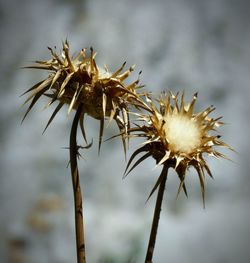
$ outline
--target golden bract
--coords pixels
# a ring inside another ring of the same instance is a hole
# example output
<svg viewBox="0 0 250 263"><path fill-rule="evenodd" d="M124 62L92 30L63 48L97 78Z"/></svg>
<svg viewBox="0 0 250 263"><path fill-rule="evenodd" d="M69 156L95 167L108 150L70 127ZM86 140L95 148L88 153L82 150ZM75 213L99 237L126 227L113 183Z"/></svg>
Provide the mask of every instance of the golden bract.
<svg viewBox="0 0 250 263"><path fill-rule="evenodd" d="M175 169L180 179L179 193L182 188L187 195L185 184L185 177L187 168L193 166L197 171L200 181L203 200L204 200L205 182L205 172L212 177L212 174L204 158L204 154L216 157L226 157L215 149L216 145L232 149L218 138L221 138L216 132L216 128L223 124L220 120L222 118L210 118L209 115L215 108L211 106L200 112L194 113L194 105L198 95L196 93L190 103L185 104L184 99L184 93L182 93L179 103L179 94L175 95L170 92L161 95L158 101L158 108L155 104L149 97L148 100L150 110L150 114L139 113L138 115L140 120L144 121L145 125L131 129L134 137L145 137L146 139L142 147L135 151L128 163L127 170L134 158L141 152L147 152L132 167L127 174L133 169L142 161L151 156L156 160L157 165L166 165ZM150 195L150 197L160 183L158 180Z"/></svg>
<svg viewBox="0 0 250 263"><path fill-rule="evenodd" d="M99 140L101 145L105 117L109 117L109 121L115 120L120 130L126 134L129 127L129 123L128 108L130 104L138 106L144 103L140 100L140 95L135 91L141 86L138 86L139 79L127 85L123 81L128 78L134 67L131 67L122 73L125 63L113 73L109 72L107 68L101 69L96 65L95 58L96 54L91 47L89 56L87 56L85 49L81 50L75 58L70 57L68 42L63 43L63 49L61 55L59 55L49 47L52 58L46 61L35 61L36 65L26 67L28 68L45 70L50 72L47 78L35 85L24 93L30 92L30 94L25 103L33 99L24 117L24 119L41 95L45 95L51 98L48 106L57 100L59 103L51 117L45 129L46 129L62 106L65 104L69 104L68 113L73 109L77 109L81 107L81 111L80 122L84 137L85 139L85 134L83 122L85 113L96 119L100 120L100 133ZM124 144L124 136L122 138Z"/></svg>

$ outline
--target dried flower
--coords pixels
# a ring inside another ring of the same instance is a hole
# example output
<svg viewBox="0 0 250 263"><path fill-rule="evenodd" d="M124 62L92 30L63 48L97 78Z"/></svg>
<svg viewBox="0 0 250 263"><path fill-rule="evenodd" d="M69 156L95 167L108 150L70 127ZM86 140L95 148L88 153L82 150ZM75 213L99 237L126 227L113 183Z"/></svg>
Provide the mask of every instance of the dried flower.
<svg viewBox="0 0 250 263"><path fill-rule="evenodd" d="M101 145L105 118L108 117L110 123L114 118L120 130L126 135L130 125L128 111L129 104L133 104L137 106L141 104L140 95L135 91L142 86L138 86L139 79L127 85L123 82L129 76L135 67L131 67L122 73L125 63L112 74L107 68L103 69L97 66L95 60L96 53L90 47L90 56L87 56L85 49L81 50L75 58L71 57L69 51L69 45L66 40L63 44L62 54L58 55L55 51L49 48L52 58L46 61L35 61L36 64L25 68L39 69L46 70L50 72L47 78L41 81L25 92L30 94L25 103L29 102L32 99L29 107L25 114L24 119L41 96L45 95L51 98L47 106L50 106L53 102L58 101L59 103L48 122L46 129L64 104L69 104L68 113L81 107L80 124L83 136L86 142L86 137L84 127L84 117L85 113L100 121L99 146L99 150ZM122 138L125 150L126 150L125 141L125 135Z"/></svg>
<svg viewBox="0 0 250 263"><path fill-rule="evenodd" d="M215 108L211 106L200 112L194 114L194 107L197 97L197 92L193 97L192 101L186 105L184 102L184 91L182 94L180 104L178 101L179 94L174 95L170 92L162 94L158 100L159 105L158 109L152 99L148 98L151 113L149 115L142 113L137 114L140 121L144 121L146 125L138 125L130 130L130 132L136 133L130 136L143 137L147 139L140 148L133 153L128 163L125 173L127 174L131 171L141 162L150 156L154 158L158 166L162 165L174 168L180 178L180 182L177 197L182 188L187 196L185 182L186 170L191 166L195 168L199 177L203 201L205 197L205 171L212 178L212 174L204 157L204 153L210 156L227 158L226 156L216 150L216 146L225 147L231 149L228 145L221 141L219 134L211 134L211 132L216 133L216 128L223 124L220 120L221 117L215 119L208 116ZM127 171L134 158L142 152L147 152ZM161 175L150 193L150 197L160 184L164 175Z"/></svg>

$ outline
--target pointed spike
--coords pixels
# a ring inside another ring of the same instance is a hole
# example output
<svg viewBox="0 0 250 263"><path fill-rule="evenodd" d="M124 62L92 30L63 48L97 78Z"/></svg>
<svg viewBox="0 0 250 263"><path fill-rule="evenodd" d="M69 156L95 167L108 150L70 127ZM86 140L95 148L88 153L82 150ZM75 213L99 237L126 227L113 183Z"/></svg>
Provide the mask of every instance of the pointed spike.
<svg viewBox="0 0 250 263"><path fill-rule="evenodd" d="M205 162L203 165L206 171L211 178L214 179L214 178L211 171L209 167Z"/></svg>
<svg viewBox="0 0 250 263"><path fill-rule="evenodd" d="M121 119L119 115L116 115L115 119L120 132L120 134L122 138L123 147L124 151L125 159L126 161L127 150L126 139L127 133L125 129L124 128L124 123L122 119Z"/></svg>
<svg viewBox="0 0 250 263"><path fill-rule="evenodd" d="M103 91L102 98L102 102L103 114L103 118L105 118L106 112L107 100L107 96Z"/></svg>
<svg viewBox="0 0 250 263"><path fill-rule="evenodd" d="M95 58L97 53L94 53L93 57L93 61L94 71L96 74L96 76L99 76L99 70L96 63Z"/></svg>
<svg viewBox="0 0 250 263"><path fill-rule="evenodd" d="M182 160L185 158L180 156L179 156L177 157L176 158L176 163L175 168L176 170Z"/></svg>
<svg viewBox="0 0 250 263"><path fill-rule="evenodd" d="M102 141L104 126L104 119L101 119L100 122L99 137L99 143L98 150L98 154L100 154L100 152Z"/></svg>
<svg viewBox="0 0 250 263"><path fill-rule="evenodd" d="M41 85L46 79L43 80L37 83L29 89L20 95L20 97L35 89Z"/></svg>
<svg viewBox="0 0 250 263"><path fill-rule="evenodd" d="M214 151L213 153L215 157L220 157L225 159L229 161L233 161L225 155L217 151Z"/></svg>
<svg viewBox="0 0 250 263"><path fill-rule="evenodd" d="M164 156L157 165L158 166L160 166L162 164L168 159L170 155L170 151L167 151Z"/></svg>
<svg viewBox="0 0 250 263"><path fill-rule="evenodd" d="M47 108L53 104L56 100L56 97L53 97L53 95L51 95L51 99L44 107L43 110L47 109ZM49 97L50 96L47 96L51 94L42 94L45 96Z"/></svg>
<svg viewBox="0 0 250 263"><path fill-rule="evenodd" d="M126 174L125 177L137 166L143 161L149 157L151 156L151 152L147 152L147 153L137 160L134 164Z"/></svg>
<svg viewBox="0 0 250 263"><path fill-rule="evenodd" d="M202 120L206 119L206 118L211 112L215 110L215 106L214 108L212 105L210 106L201 112L196 116L197 121L202 121Z"/></svg>
<svg viewBox="0 0 250 263"><path fill-rule="evenodd" d="M185 184L186 183L183 183L183 187L182 187L184 191L186 198L188 198L187 190Z"/></svg>
<svg viewBox="0 0 250 263"><path fill-rule="evenodd" d="M90 149L88 148L92 147L93 143L93 139L92 137L91 143L90 143L83 147L80 148L84 149Z"/></svg>
<svg viewBox="0 0 250 263"><path fill-rule="evenodd" d="M171 107L170 103L171 105L170 100L170 96L169 94L166 98L167 101L165 105L165 115L166 115L171 111Z"/></svg>
<svg viewBox="0 0 250 263"><path fill-rule="evenodd" d="M70 103L67 114L69 115L72 110L74 106L76 101L77 91L78 90L76 90Z"/></svg>
<svg viewBox="0 0 250 263"><path fill-rule="evenodd" d="M185 174L179 174L181 173L177 170L178 175L180 180L180 182L178 190L176 197L176 199L177 199L179 195L181 190L183 189L184 192L186 197L188 198L187 190L185 184Z"/></svg>
<svg viewBox="0 0 250 263"><path fill-rule="evenodd" d="M45 63L37 62L37 61L35 62L43 65L38 65L24 66L20 68L23 69L39 69L48 70L52 70L54 69L52 65L48 64L47 66Z"/></svg>
<svg viewBox="0 0 250 263"><path fill-rule="evenodd" d="M93 73L94 65L93 61L94 59L94 53L92 45L90 48L91 55L90 53L90 65L91 75Z"/></svg>
<svg viewBox="0 0 250 263"><path fill-rule="evenodd" d="M128 114L127 109L123 108L122 109L122 113L124 124L125 133L127 134L128 120Z"/></svg>
<svg viewBox="0 0 250 263"><path fill-rule="evenodd" d="M120 133L115 135L108 138L109 139L104 140L104 142L106 142L118 137L122 136L123 134L123 132Z"/></svg>
<svg viewBox="0 0 250 263"><path fill-rule="evenodd" d="M126 60L118 70L117 70L112 74L111 78L116 78L117 76L117 74L118 76L121 71L122 71L126 64Z"/></svg>
<svg viewBox="0 0 250 263"><path fill-rule="evenodd" d="M43 94L43 91L38 92L35 96L34 96L32 101L29 106L21 122L22 124L23 122L27 116L30 111L38 100Z"/></svg>
<svg viewBox="0 0 250 263"><path fill-rule="evenodd" d="M80 126L83 137L85 142L87 143L86 135L84 127L84 112L80 117Z"/></svg>
<svg viewBox="0 0 250 263"><path fill-rule="evenodd" d="M123 175L123 178L127 176L127 171L130 165L136 156L142 152L143 152L147 151L147 147L144 146L140 148L135 151L134 152L131 156L128 162Z"/></svg>
<svg viewBox="0 0 250 263"><path fill-rule="evenodd" d="M182 114L184 114L185 111L184 106L185 106L184 103L184 90L182 93L181 99L180 112Z"/></svg>
<svg viewBox="0 0 250 263"><path fill-rule="evenodd" d="M45 128L46 129L44 129L42 134L44 134L50 124L56 115L60 110L64 104L65 103L60 102L62 103L59 103L58 105L51 116Z"/></svg>
<svg viewBox="0 0 250 263"><path fill-rule="evenodd" d="M129 142L130 128L131 128L130 125L130 116L131 115L127 114L127 131L128 137L127 142L127 146L129 149Z"/></svg>
<svg viewBox="0 0 250 263"><path fill-rule="evenodd" d="M65 44L68 48L69 45L68 40L66 37Z"/></svg>
<svg viewBox="0 0 250 263"><path fill-rule="evenodd" d="M181 183L180 184L177 195L176 199L177 198L181 190L182 188L185 194L187 198L188 196L185 184L186 171L187 167L186 165L177 165L175 169L177 173Z"/></svg>
<svg viewBox="0 0 250 263"><path fill-rule="evenodd" d="M126 162L127 160L127 150L126 139L124 135L125 134L121 135L123 147L125 159Z"/></svg>
<svg viewBox="0 0 250 263"><path fill-rule="evenodd" d="M175 108L177 111L178 113L180 111L178 103L178 99L179 93L178 91L174 97L175 107Z"/></svg>
<svg viewBox="0 0 250 263"><path fill-rule="evenodd" d="M183 188L184 180L182 180L179 185L179 186L176 196L176 200L177 200L182 189Z"/></svg>
<svg viewBox="0 0 250 263"><path fill-rule="evenodd" d="M118 77L120 81L122 81L126 79L130 74L133 70L133 69L131 66L130 68L120 75L117 76L117 79Z"/></svg>
<svg viewBox="0 0 250 263"><path fill-rule="evenodd" d="M68 110L68 115L69 115L71 111L74 107L75 104L77 100L77 98L80 92L79 87L79 83L77 83L76 89L70 104Z"/></svg>
<svg viewBox="0 0 250 263"><path fill-rule="evenodd" d="M68 77L66 77L61 85L60 90L58 94L58 97L61 97L65 90L65 88L68 83L72 77L74 73L74 72L71 73L66 76Z"/></svg>
<svg viewBox="0 0 250 263"><path fill-rule="evenodd" d="M63 61L62 61L60 57L59 59L59 56L51 49L53 48L47 47L51 53L52 57L57 60L57 61L60 65L64 65ZM62 43L63 45L65 44L63 43ZM40 63L39 61L38 63ZM56 47L55 48L56 50Z"/></svg>
<svg viewBox="0 0 250 263"><path fill-rule="evenodd" d="M117 106L116 105L112 99L111 101L112 107L108 122L107 127L108 127L114 118L116 114L118 114Z"/></svg>
<svg viewBox="0 0 250 263"><path fill-rule="evenodd" d="M69 45L67 41L65 41L65 43L64 47L63 47L66 59L68 63L68 65L72 73L73 72L74 74L75 69L69 54Z"/></svg>
<svg viewBox="0 0 250 263"><path fill-rule="evenodd" d="M60 76L61 76L62 70L60 70L62 69L58 70L54 76L50 86L50 88L53 87L53 86Z"/></svg>
<svg viewBox="0 0 250 263"><path fill-rule="evenodd" d="M49 78L45 79L40 85L36 87L33 91L25 101L23 104L25 104L30 100L37 94L41 92L45 92L48 88L52 79L50 76Z"/></svg>
<svg viewBox="0 0 250 263"><path fill-rule="evenodd" d="M162 181L163 180L165 180L164 176L165 177L167 177L167 175L169 167L164 165L160 175L157 180L156 183L150 193L148 198L147 198L146 202L148 202L148 201L155 191Z"/></svg>
<svg viewBox="0 0 250 263"><path fill-rule="evenodd" d="M205 184L204 173L202 169L202 165L201 167L200 164L197 166L195 166L195 168L197 171L199 178L201 190L202 198L203 202L203 206L205 209Z"/></svg>
<svg viewBox="0 0 250 263"><path fill-rule="evenodd" d="M194 105L197 99L198 93L197 91L194 95L192 100L189 106L187 111L187 115L191 116L193 113Z"/></svg>
<svg viewBox="0 0 250 263"><path fill-rule="evenodd" d="M115 109L111 109L111 112L109 118L108 123L106 127L110 127L109 126L114 118L115 114L116 114L116 110Z"/></svg>

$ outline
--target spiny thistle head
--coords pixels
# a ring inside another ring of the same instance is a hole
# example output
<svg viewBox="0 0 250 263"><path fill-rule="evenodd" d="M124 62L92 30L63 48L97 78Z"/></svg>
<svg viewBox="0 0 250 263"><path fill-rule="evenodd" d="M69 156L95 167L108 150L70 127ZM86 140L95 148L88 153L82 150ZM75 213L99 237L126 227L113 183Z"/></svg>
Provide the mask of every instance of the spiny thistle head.
<svg viewBox="0 0 250 263"><path fill-rule="evenodd" d="M30 105L25 114L24 119L41 95L45 95L51 98L47 106L51 105L53 102L58 101L59 103L51 117L45 129L46 129L62 106L68 104L68 113L81 107L81 111L80 122L85 140L86 140L83 122L85 113L100 121L99 148L101 143L105 118L109 118L109 121L115 120L120 130L126 133L129 127L129 123L128 108L131 103L137 106L141 104L140 95L135 91L142 86L138 86L139 79L127 85L124 83L135 67L131 67L122 73L125 63L113 73L109 72L106 66L104 69L98 67L95 60L96 53L90 47L90 55L87 55L85 49L81 50L75 58L71 57L69 50L69 44L65 40L61 54L57 54L56 51L49 48L52 58L46 61L35 61L36 64L25 68L40 69L49 71L48 77L35 85L24 93L31 93L24 103L26 103L32 100ZM124 137L122 137L124 143Z"/></svg>
<svg viewBox="0 0 250 263"><path fill-rule="evenodd" d="M156 160L157 165L163 165L174 168L178 175L180 180L180 184L177 196L182 188L187 196L185 177L187 168L194 167L198 174L200 181L202 196L204 202L205 184L205 171L212 178L212 174L204 157L204 153L210 156L227 158L226 156L216 150L216 146L228 148L232 150L229 146L220 140L220 135L216 134L216 128L223 124L220 120L221 117L213 119L209 115L215 108L211 106L200 112L194 113L194 106L197 99L197 92L190 103L185 104L184 99L184 91L179 102L179 94L175 95L170 92L162 94L157 101L158 107L155 104L152 99L148 98L150 109L150 114L138 113L139 120L144 121L145 125L132 128L131 131L135 137L145 137L146 141L141 148L137 149L131 157L128 163L126 171L135 157L142 152L147 152L132 167L127 174L132 170L142 161L151 156ZM161 182L158 180L150 195L151 196Z"/></svg>

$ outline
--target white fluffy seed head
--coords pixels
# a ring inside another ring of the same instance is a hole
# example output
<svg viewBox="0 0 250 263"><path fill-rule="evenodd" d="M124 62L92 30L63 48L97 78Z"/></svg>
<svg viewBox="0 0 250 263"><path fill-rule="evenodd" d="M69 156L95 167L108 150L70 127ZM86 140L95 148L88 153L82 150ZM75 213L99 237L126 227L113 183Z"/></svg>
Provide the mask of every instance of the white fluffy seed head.
<svg viewBox="0 0 250 263"><path fill-rule="evenodd" d="M169 143L169 147L171 151L176 152L190 153L198 147L200 146L201 140L201 133L200 129L198 125L195 121L194 119L191 119L185 116L177 115L171 115L164 117L165 125L164 123L163 129L165 130L165 134L167 139Z"/></svg>

